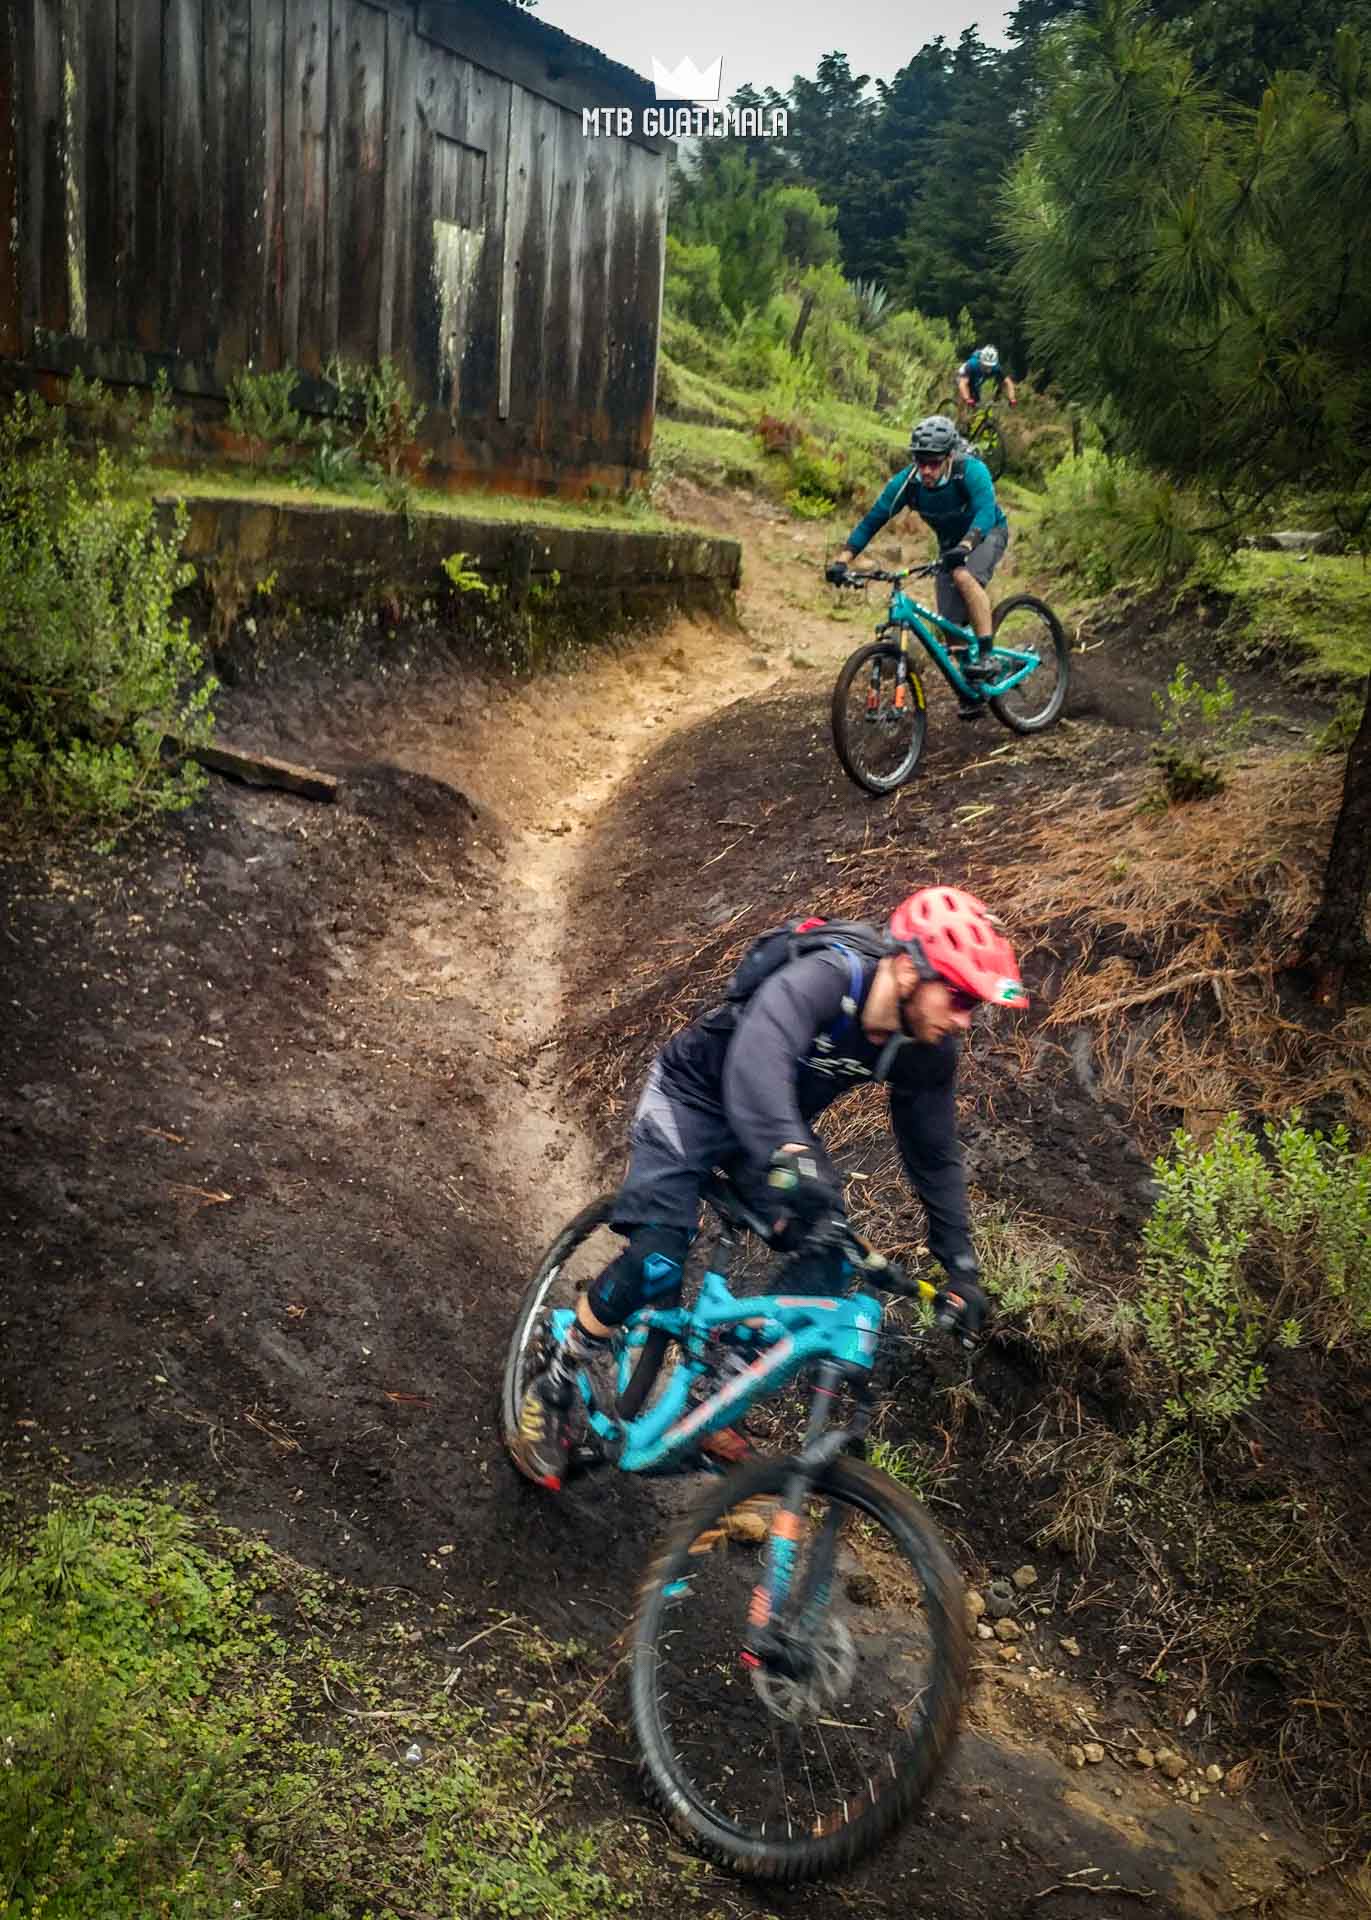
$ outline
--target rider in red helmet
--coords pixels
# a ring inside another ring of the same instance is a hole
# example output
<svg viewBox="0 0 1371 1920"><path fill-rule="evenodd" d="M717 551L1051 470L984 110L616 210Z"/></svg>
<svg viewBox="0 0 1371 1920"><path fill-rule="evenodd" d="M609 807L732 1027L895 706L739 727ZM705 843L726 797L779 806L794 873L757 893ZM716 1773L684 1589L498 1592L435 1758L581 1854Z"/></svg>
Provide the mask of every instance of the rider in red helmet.
<svg viewBox="0 0 1371 1920"><path fill-rule="evenodd" d="M517 1456L525 1472L545 1486L558 1488L573 1435L575 1371L604 1348L615 1328L643 1305L666 1305L679 1296L687 1252L699 1220L701 1184L714 1167L727 1167L744 1193L773 1221L776 1244L798 1246L817 1223L844 1210L842 1181L812 1129L817 1116L839 1095L871 1079L887 1084L892 1127L909 1180L926 1209L930 1250L949 1276L940 1301L970 1335L982 1328L987 1312L968 1226L964 1171L956 1134L955 1086L959 1039L981 1002L1020 1007L1028 1004L1012 948L981 901L959 889L933 886L907 897L884 930L858 922L804 922L759 939L735 975L726 1000L676 1034L653 1063L631 1127L629 1167L611 1220L627 1244L578 1302L576 1324L545 1372L530 1385L522 1408ZM816 1250L786 1273L787 1290L842 1291L848 1282L839 1254ZM723 1453L729 1436L716 1434L713 1452Z"/></svg>

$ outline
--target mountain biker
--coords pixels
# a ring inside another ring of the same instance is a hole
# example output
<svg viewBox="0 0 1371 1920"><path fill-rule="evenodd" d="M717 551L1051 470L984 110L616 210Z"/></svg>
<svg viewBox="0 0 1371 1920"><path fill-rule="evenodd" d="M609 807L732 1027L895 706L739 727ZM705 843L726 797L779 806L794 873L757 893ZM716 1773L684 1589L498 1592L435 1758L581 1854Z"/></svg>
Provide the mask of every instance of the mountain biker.
<svg viewBox="0 0 1371 1920"><path fill-rule="evenodd" d="M981 389L987 379L993 379L998 390L1003 389L1012 409L1018 404L1014 380L1001 365L997 348L992 344L986 344L973 352L957 369L958 398L965 407L971 408L979 404Z"/></svg>
<svg viewBox="0 0 1371 1920"><path fill-rule="evenodd" d="M996 498L994 484L986 464L967 449L953 422L941 414L920 419L911 432L912 464L894 476L826 569L826 579L838 587L846 583L849 564L899 510L917 511L938 540L940 571L935 581L938 613L960 625L971 625L981 642L988 642L992 632L991 607L986 587L1009 542L1008 522ZM959 714L966 719L978 718L984 710L983 703L959 700ZM970 660L958 663L967 679L988 671Z"/></svg>
<svg viewBox="0 0 1371 1920"><path fill-rule="evenodd" d="M888 1084L891 1125L909 1179L926 1209L930 1249L949 1277L938 1303L974 1335L988 1313L968 1229L965 1179L956 1133L955 1095L958 1039L979 1003L1027 1005L1012 947L980 901L957 888L929 887L912 894L895 911L884 934L857 927L865 948L824 944L779 963L741 1004L732 1000L698 1017L671 1039L653 1063L630 1130L630 1162L610 1223L628 1243L578 1300L572 1332L524 1395L516 1455L525 1473L542 1484L559 1489L569 1448L576 1372L605 1351L615 1329L645 1304L670 1305L678 1299L689 1246L698 1225L702 1183L716 1165L728 1168L741 1192L773 1222L773 1245L796 1249L813 1226L843 1212L842 1181L812 1130L816 1115L856 1084L874 1079ZM788 1291L844 1292L847 1275L840 1253L812 1250L786 1272Z"/></svg>

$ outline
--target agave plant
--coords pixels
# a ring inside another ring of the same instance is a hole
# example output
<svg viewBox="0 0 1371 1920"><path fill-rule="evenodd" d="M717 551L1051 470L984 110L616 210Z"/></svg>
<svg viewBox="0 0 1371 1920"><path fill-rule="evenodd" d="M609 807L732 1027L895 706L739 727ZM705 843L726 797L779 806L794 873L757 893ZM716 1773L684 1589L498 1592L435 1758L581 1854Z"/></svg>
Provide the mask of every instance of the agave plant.
<svg viewBox="0 0 1371 1920"><path fill-rule="evenodd" d="M862 331L875 333L888 315L891 304L891 297L886 287L873 279L867 280L859 279L848 282L849 288L856 301L858 324Z"/></svg>

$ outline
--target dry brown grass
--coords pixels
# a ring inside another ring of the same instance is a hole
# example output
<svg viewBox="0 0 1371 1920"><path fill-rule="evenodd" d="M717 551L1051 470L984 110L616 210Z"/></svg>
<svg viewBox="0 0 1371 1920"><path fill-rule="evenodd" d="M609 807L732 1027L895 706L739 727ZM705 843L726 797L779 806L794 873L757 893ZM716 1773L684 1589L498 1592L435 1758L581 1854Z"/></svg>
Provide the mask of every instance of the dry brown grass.
<svg viewBox="0 0 1371 1920"><path fill-rule="evenodd" d="M1029 973L1047 985L1046 1030L1088 1027L1101 1090L1129 1107L1136 1122L1163 1109L1178 1110L1203 1132L1232 1107L1271 1113L1333 1100L1361 1130L1371 1122L1371 1012L1361 1007L1322 1025L1291 1017L1282 1002L1282 979L1317 903L1322 864L1340 787L1338 765L1268 753L1253 757L1231 775L1226 791L1211 801L1159 811L1148 809L1145 775L1122 803L1055 816L1031 831L1018 858L970 878L1010 912Z"/></svg>

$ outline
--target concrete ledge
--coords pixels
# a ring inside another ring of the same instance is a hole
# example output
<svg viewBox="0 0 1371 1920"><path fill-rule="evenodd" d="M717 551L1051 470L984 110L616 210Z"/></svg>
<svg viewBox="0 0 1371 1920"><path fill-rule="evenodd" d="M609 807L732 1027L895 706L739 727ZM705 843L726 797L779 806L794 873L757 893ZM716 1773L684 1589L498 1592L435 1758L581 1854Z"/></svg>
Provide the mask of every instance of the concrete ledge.
<svg viewBox="0 0 1371 1920"><path fill-rule="evenodd" d="M408 518L382 511L190 496L183 501L190 520L182 551L211 592L235 579L240 595L270 573L276 575L273 592L326 612L353 609L361 598L389 599L433 596L447 589L442 563L456 552L488 582L503 586L512 603L519 605L535 587L564 595L622 601L625 595L688 609L729 603L741 577L740 544L686 532L641 532L422 514ZM171 499L157 502L168 513Z"/></svg>

